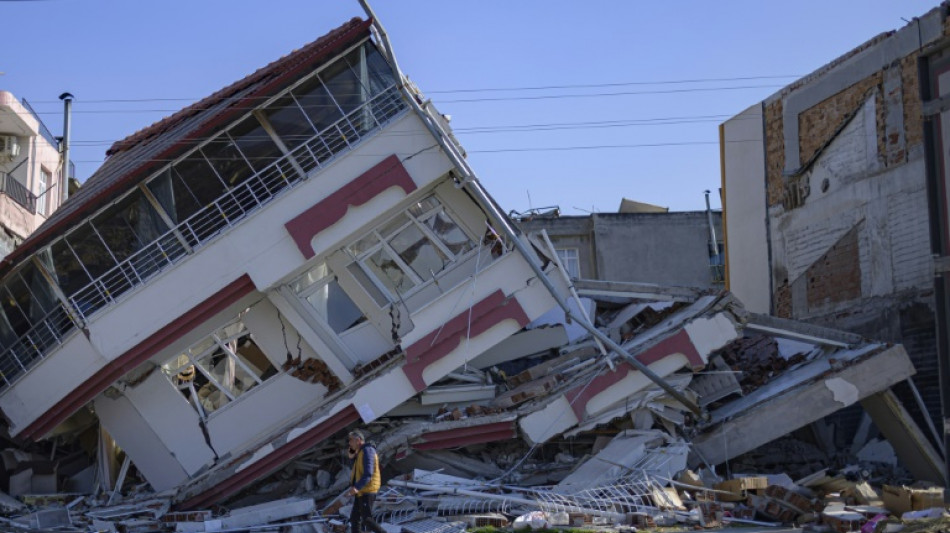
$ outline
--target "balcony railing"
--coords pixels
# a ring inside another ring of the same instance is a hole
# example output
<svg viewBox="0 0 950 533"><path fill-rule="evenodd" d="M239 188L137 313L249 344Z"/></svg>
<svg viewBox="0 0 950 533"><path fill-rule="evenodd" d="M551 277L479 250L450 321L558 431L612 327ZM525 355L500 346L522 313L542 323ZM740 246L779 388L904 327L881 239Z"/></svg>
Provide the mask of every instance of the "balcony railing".
<svg viewBox="0 0 950 533"><path fill-rule="evenodd" d="M408 108L395 84L317 134L288 154L278 159L236 187L230 190L69 297L72 307L84 320L118 300L120 296L139 286L189 255L189 248L193 251L205 246L218 236L285 191L290 189L357 145L362 140L387 124ZM36 361L44 356L75 325L64 308L47 317L0 354L0 390L11 384ZM306 178L302 178L296 167L303 169Z"/></svg>
<svg viewBox="0 0 950 533"><path fill-rule="evenodd" d="M26 186L22 184L10 175L6 173L0 173L0 193L5 194L17 203L26 209L32 214L36 214L36 202L37 198Z"/></svg>

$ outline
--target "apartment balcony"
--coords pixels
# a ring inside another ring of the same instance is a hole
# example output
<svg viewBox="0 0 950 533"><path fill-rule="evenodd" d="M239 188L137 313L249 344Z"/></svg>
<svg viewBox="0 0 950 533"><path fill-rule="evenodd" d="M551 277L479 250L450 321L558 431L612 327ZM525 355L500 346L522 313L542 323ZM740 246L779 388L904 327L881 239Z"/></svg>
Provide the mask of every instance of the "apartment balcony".
<svg viewBox="0 0 950 533"><path fill-rule="evenodd" d="M37 197L24 185L7 173L0 172L0 194L4 194L32 214L36 214L36 205Z"/></svg>
<svg viewBox="0 0 950 533"><path fill-rule="evenodd" d="M142 287L159 274L194 254L276 198L319 174L321 170L378 132L409 109L397 87L393 85L308 139L289 153L277 159L239 185L231 189L81 288L67 297L68 305L59 304L41 321L0 353L0 390L9 387L31 367L62 343L73 332L82 327L95 314L121 300L132 290ZM24 201L36 201L27 190ZM16 182L10 178L3 183Z"/></svg>

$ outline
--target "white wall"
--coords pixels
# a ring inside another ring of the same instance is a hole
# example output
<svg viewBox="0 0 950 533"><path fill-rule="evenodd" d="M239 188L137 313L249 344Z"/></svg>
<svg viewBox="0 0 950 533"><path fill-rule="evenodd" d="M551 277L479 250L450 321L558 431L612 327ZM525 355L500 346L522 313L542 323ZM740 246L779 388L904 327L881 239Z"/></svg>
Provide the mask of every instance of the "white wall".
<svg viewBox="0 0 950 533"><path fill-rule="evenodd" d="M723 153L724 221L726 240L728 268L728 287L751 312L770 313L771 296L767 224L765 165L765 148L763 134L762 105L756 104L723 124L721 128L721 140Z"/></svg>

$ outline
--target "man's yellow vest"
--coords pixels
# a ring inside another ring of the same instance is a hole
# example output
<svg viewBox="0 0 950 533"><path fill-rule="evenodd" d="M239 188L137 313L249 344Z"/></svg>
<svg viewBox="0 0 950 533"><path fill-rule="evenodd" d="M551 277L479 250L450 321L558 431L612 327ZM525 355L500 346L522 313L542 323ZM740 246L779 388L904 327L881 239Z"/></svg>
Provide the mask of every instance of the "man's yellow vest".
<svg viewBox="0 0 950 533"><path fill-rule="evenodd" d="M363 488L359 490L357 494L361 495L373 493L377 493L381 485L381 476L379 464L379 456L377 452L373 467L373 472L370 479ZM364 451L367 446L363 445L354 457L354 463L351 475L351 485L355 485L358 480L363 477L364 463Z"/></svg>

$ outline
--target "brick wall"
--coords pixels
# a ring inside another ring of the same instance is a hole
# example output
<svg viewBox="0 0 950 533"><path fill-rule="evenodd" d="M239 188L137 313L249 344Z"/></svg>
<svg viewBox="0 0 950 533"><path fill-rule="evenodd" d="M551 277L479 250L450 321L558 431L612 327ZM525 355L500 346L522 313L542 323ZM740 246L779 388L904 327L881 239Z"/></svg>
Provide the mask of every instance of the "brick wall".
<svg viewBox="0 0 950 533"><path fill-rule="evenodd" d="M858 226L849 231L806 271L806 281L807 299L809 310L831 303L844 302L861 297L861 275L858 240Z"/></svg>
<svg viewBox="0 0 950 533"><path fill-rule="evenodd" d="M765 106L766 174L767 202L769 206L782 205L784 182L783 173L785 161L784 159L783 110L782 100L778 100Z"/></svg>
<svg viewBox="0 0 950 533"><path fill-rule="evenodd" d="M923 122L917 65L917 55L911 55L904 58L900 63L903 92L903 104L905 135L908 150L923 143Z"/></svg>
<svg viewBox="0 0 950 533"><path fill-rule="evenodd" d="M803 164L809 161L821 147L831 141L837 131L860 107L873 91L879 91L883 76L879 70L873 75L828 98L805 111L799 115L799 146L800 160ZM879 153L884 153L884 109L883 100L879 98L876 104L877 127L879 144Z"/></svg>

